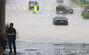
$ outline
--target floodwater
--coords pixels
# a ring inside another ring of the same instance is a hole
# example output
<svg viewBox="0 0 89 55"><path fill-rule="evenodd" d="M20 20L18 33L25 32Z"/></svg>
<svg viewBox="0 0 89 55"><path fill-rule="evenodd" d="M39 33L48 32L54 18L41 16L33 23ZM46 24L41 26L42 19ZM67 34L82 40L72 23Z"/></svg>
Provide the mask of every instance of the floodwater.
<svg viewBox="0 0 89 55"><path fill-rule="evenodd" d="M84 20L82 16L81 15L82 8L77 6L75 7L71 7L74 9L74 13L72 14L65 14L67 15L60 14L56 14L55 7L59 4L55 1L57 0L38 0L40 8L40 10L36 13L38 14L32 14L34 13L27 8L29 8L28 6L29 0L7 0L6 9L6 23L8 23L13 22L14 24L15 29L16 27L17 33L17 41L24 41L24 43L18 42L17 45L18 45L17 47L17 51L20 52L27 53L22 55L30 55L28 54L33 55L65 55L65 53L69 54L73 53L77 55L89 55L89 44L82 44L85 43L89 43L89 29L88 31L89 27L89 20ZM53 20L51 19L55 17L56 16L64 16L68 18L69 24L68 26L60 25L53 25ZM69 5L67 6L74 5L69 1L71 0L64 0L64 3L61 4L65 5ZM35 50L33 51L32 51L30 50ZM36 50L38 51L34 51Z"/></svg>
<svg viewBox="0 0 89 55"><path fill-rule="evenodd" d="M27 8L29 8L28 6L29 0L13 0L9 1L7 0L6 9L6 23L8 23L13 22L14 24L14 26L17 30L17 38L18 40L29 41L44 42L51 42L58 43L62 42L67 43L65 42L70 43L89 43L89 29L88 31L89 27L89 20L84 20L82 16L81 15L82 8L77 6L72 8L74 9L74 13L72 14L63 15L61 14L56 14L55 8L57 4L56 0L38 0L40 8L40 10L36 13L38 14L32 14L34 13ZM53 21L52 18L54 18L56 16L62 16L60 15L67 17L69 22L69 25L68 26L60 25L53 25ZM71 5L73 4L69 1L71 0L64 0L63 6L64 5Z"/></svg>

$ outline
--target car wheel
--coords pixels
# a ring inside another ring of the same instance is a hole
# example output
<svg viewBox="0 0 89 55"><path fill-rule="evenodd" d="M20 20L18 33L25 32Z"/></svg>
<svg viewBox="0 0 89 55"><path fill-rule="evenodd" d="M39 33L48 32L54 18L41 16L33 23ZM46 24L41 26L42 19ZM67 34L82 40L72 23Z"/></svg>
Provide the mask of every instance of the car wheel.
<svg viewBox="0 0 89 55"><path fill-rule="evenodd" d="M73 14L73 10L72 12L69 13Z"/></svg>
<svg viewBox="0 0 89 55"><path fill-rule="evenodd" d="M55 24L57 23L53 22L54 25L57 25Z"/></svg>
<svg viewBox="0 0 89 55"><path fill-rule="evenodd" d="M64 24L67 25L68 25L68 23Z"/></svg>
<svg viewBox="0 0 89 55"><path fill-rule="evenodd" d="M55 22L52 23L55 25Z"/></svg>

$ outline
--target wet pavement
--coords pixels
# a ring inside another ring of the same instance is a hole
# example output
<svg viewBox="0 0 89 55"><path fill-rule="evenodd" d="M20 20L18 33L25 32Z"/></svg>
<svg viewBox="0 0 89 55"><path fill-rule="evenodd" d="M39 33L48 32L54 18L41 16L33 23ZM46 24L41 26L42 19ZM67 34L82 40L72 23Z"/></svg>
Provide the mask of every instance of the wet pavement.
<svg viewBox="0 0 89 55"><path fill-rule="evenodd" d="M48 55L49 53L49 51L51 55L53 55L52 49L53 51L53 45L49 43L45 43L35 42L26 42L20 41L16 41L17 54L15 55L44 55L44 54ZM9 50L8 47L4 53L6 55L11 55L9 54ZM13 51L12 54L13 55ZM49 49L49 50L48 51L48 49Z"/></svg>
<svg viewBox="0 0 89 55"><path fill-rule="evenodd" d="M70 54L83 55L89 55L89 44L87 43L54 43L48 42L50 43L46 42L30 42L18 41L17 39L16 43L17 53L16 55L58 55L62 54L63 55ZM9 50L8 47L4 53L6 55L11 55L9 54ZM12 55L13 55L13 54L12 53Z"/></svg>

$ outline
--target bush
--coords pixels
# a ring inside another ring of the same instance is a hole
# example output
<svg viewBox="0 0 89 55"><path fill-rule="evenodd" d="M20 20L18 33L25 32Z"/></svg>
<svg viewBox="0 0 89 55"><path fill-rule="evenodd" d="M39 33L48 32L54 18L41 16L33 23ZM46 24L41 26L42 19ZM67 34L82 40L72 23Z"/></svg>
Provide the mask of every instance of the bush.
<svg viewBox="0 0 89 55"><path fill-rule="evenodd" d="M9 28L9 24L6 24L5 26L5 30L7 30Z"/></svg>
<svg viewBox="0 0 89 55"><path fill-rule="evenodd" d="M80 5L84 5L83 0L71 0L72 2L76 4L82 6Z"/></svg>
<svg viewBox="0 0 89 55"><path fill-rule="evenodd" d="M78 4L78 1L76 0L71 0L73 3Z"/></svg>
<svg viewBox="0 0 89 55"><path fill-rule="evenodd" d="M82 11L82 15L84 19L89 19L89 12Z"/></svg>
<svg viewBox="0 0 89 55"><path fill-rule="evenodd" d="M5 30L6 32L9 27L9 25L8 22L5 26ZM8 36L8 34L6 34L6 39Z"/></svg>

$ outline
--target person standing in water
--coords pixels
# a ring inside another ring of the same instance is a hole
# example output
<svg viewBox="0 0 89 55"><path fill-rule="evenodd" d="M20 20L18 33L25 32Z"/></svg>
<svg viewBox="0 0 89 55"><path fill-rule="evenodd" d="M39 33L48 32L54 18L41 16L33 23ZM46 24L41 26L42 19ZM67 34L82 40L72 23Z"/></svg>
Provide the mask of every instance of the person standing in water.
<svg viewBox="0 0 89 55"><path fill-rule="evenodd" d="M34 10L33 11L35 15L37 12L37 5L34 5Z"/></svg>
<svg viewBox="0 0 89 55"><path fill-rule="evenodd" d="M12 53L12 47L13 45L14 53L15 55L16 53L16 41L15 43L16 39L16 29L12 27L15 25L12 23L10 23L10 27L8 28L6 32L7 32L8 37L8 41L10 52L11 55Z"/></svg>

